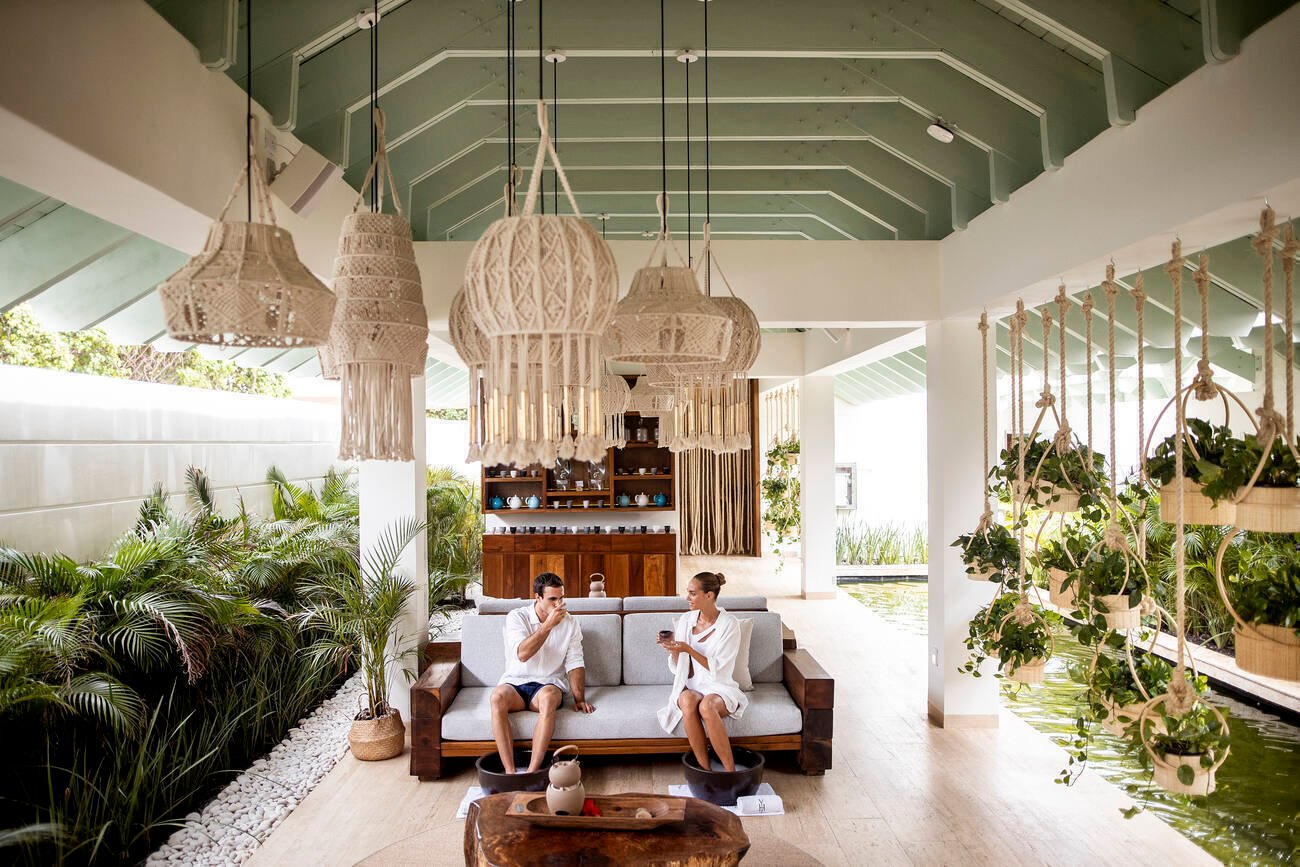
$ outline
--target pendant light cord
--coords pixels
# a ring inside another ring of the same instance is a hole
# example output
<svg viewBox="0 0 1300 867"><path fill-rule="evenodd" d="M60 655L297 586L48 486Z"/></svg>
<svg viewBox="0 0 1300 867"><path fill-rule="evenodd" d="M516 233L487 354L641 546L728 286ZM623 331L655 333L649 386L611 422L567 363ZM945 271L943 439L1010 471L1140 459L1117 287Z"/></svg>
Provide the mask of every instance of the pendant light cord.
<svg viewBox="0 0 1300 867"><path fill-rule="evenodd" d="M246 88L246 145L247 219L248 223L253 223L252 202L252 189L253 185L252 166L252 155L254 147L252 139L252 98L251 94L253 79L252 46L252 0L245 0L245 25L246 61L248 65Z"/></svg>
<svg viewBox="0 0 1300 867"><path fill-rule="evenodd" d="M663 200L660 233L667 235L668 213L666 140L666 76L665 55L666 51L665 20L665 0L660 0L660 28L661 46L660 57L661 101L661 191Z"/></svg>
<svg viewBox="0 0 1300 867"><path fill-rule="evenodd" d="M378 33L379 17L378 0L375 1L373 8L373 20L370 30L371 70L371 134L370 138L371 146L370 155L373 164L378 145L377 136L377 127L375 121L378 96ZM379 179L376 177L376 183L371 186L371 209L374 213L379 211Z"/></svg>
<svg viewBox="0 0 1300 867"><path fill-rule="evenodd" d="M688 255L687 260L688 267L693 266L693 260L691 236L693 214L691 196L692 191L691 182L691 149L690 126L690 69L692 65L689 61L682 64L685 68L685 86L684 90L685 102L685 145L686 167L685 172L686 184L687 220L686 230Z"/></svg>
<svg viewBox="0 0 1300 867"><path fill-rule="evenodd" d="M506 0L507 6L506 40L507 46L506 63L507 85L507 191L508 200L505 207L508 215L513 215L514 209L515 119L514 104L515 100L514 49L515 27L515 0Z"/></svg>
<svg viewBox="0 0 1300 867"><path fill-rule="evenodd" d="M538 0L538 80L538 99L545 103L544 66L544 0ZM544 186L541 186L543 193L539 196L540 202L540 214L545 214L545 203ZM558 212L558 202L556 206Z"/></svg>
<svg viewBox="0 0 1300 867"><path fill-rule="evenodd" d="M711 222L711 148L710 125L709 31L708 22L708 10L711 0L704 0L704 88L705 110L706 164L706 223Z"/></svg>
<svg viewBox="0 0 1300 867"><path fill-rule="evenodd" d="M558 154L559 148L558 123L559 102L558 89L558 69L560 64L558 60L552 64L552 86L553 108L553 118L551 126L552 140L552 146ZM552 168L554 212L559 214L558 181L558 173Z"/></svg>

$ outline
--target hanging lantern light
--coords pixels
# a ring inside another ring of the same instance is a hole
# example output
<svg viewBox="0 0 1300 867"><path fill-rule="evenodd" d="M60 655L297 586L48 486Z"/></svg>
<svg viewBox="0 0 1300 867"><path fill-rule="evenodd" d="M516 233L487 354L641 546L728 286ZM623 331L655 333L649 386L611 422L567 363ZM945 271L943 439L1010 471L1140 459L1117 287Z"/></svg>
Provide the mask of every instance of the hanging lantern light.
<svg viewBox="0 0 1300 867"><path fill-rule="evenodd" d="M625 413L628 409L631 393L626 381L621 375L607 373L602 377L601 398L601 409L604 417L606 448L622 448L626 446Z"/></svg>
<svg viewBox="0 0 1300 867"><path fill-rule="evenodd" d="M515 404L515 411L485 417L484 461L490 451L503 462L550 464L559 459L602 460L605 448L604 427L600 405L600 340L609 323L617 297L617 267L611 250L582 217L549 137L545 102L538 102L540 140L522 214L506 216L493 223L471 250L465 273L466 296L472 317L488 339L489 355L483 379L490 404ZM549 154L574 215L534 214L543 166ZM507 207L513 194L507 185Z"/></svg>
<svg viewBox="0 0 1300 867"><path fill-rule="evenodd" d="M449 314L449 335L454 348L468 369L469 391L468 419L469 423L469 445L465 462L477 462L483 460L485 395L483 388L483 370L487 362L489 351L487 341L470 315L463 287L453 298Z"/></svg>
<svg viewBox="0 0 1300 867"><path fill-rule="evenodd" d="M411 379L425 370L428 328L419 271L414 256L411 228L403 214L386 152L383 112L376 107L373 114L376 131L376 151L354 209L359 207L370 190L373 210L352 213L344 219L334 271L334 284L339 300L327 350L321 352L322 373L341 378L341 414L340 459L412 461L412 426ZM397 214L383 214L383 186L387 183Z"/></svg>
<svg viewBox="0 0 1300 867"><path fill-rule="evenodd" d="M168 335L181 342L225 346L288 348L319 345L327 341L336 298L298 259L291 234L276 224L266 180L255 150L258 128L252 113L251 86L253 65L250 56L246 113L246 165L217 219L210 228L203 250L158 286ZM226 216L240 188L247 184L247 222L227 221ZM251 3L245 3L245 42L251 51ZM254 201L261 221L253 223Z"/></svg>

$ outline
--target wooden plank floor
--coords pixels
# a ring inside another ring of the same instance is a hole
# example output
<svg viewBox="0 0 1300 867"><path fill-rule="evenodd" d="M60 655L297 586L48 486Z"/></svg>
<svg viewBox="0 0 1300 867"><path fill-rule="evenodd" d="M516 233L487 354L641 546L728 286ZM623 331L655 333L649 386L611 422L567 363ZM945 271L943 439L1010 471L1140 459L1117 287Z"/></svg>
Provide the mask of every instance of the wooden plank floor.
<svg viewBox="0 0 1300 867"><path fill-rule="evenodd" d="M714 567L727 574L726 594L764 593L809 650L837 680L834 768L821 778L803 777L789 760L777 756L766 777L785 801L787 815L743 820L754 846L744 863L780 865L947 864L1077 865L1165 863L1183 865L1216 863L1205 852L1151 814L1124 820L1119 810L1132 802L1121 792L1090 773L1069 790L1052 782L1065 760L1065 752L1005 710L998 730L947 730L932 727L926 719L925 640L896 631L842 592L833 600L806 601L797 597L798 562L789 562L782 574L773 574L774 561L745 558L681 558L679 575ZM347 755L255 853L253 865L460 865L463 821L455 819L456 807L475 778L469 760L449 779L422 783L407 775L407 756L381 763L361 763ZM682 780L677 758L592 759L584 763L589 792L665 791Z"/></svg>

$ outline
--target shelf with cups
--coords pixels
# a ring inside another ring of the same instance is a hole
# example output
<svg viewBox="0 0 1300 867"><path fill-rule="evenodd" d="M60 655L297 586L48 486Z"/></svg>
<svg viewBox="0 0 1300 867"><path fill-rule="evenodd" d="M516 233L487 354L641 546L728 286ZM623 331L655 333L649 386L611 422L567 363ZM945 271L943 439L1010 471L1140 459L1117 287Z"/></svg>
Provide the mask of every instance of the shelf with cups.
<svg viewBox="0 0 1300 867"><path fill-rule="evenodd" d="M613 481L654 480L671 480L674 476L665 473L653 474L639 474L617 475L613 477Z"/></svg>

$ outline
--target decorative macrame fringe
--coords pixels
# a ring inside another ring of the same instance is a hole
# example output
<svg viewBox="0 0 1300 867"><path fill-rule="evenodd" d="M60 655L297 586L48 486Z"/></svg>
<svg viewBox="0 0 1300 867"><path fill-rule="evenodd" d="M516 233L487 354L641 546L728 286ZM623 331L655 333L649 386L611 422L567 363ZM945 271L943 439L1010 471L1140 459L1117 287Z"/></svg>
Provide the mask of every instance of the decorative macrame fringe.
<svg viewBox="0 0 1300 867"><path fill-rule="evenodd" d="M412 385L409 371L390 364L341 364L341 409L340 458L347 460L364 460L413 461L412 436Z"/></svg>

